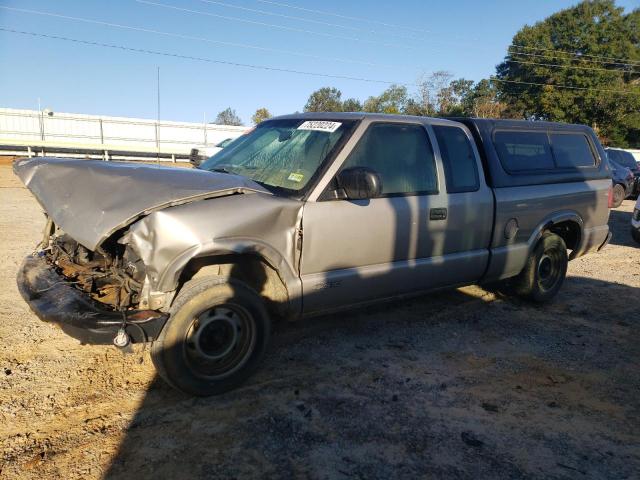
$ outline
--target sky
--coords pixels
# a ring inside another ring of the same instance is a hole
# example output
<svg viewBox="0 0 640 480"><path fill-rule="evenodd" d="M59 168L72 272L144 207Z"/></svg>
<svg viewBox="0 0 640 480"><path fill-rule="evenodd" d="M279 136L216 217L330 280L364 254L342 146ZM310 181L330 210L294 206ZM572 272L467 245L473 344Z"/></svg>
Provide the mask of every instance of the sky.
<svg viewBox="0 0 640 480"><path fill-rule="evenodd" d="M421 76L442 70L476 81L494 74L496 65L501 62L515 32L577 2L568 0L396 0L392 1L338 0L28 0L14 1L0 0L0 28L51 36L46 38L0 30L0 107L37 109L39 104L54 111L145 118L157 117L157 73L160 68L160 117L164 120L203 122L214 120L217 113L231 106L247 125L256 109L265 106L274 116L302 110L310 93L323 86L339 87L344 98L354 97L363 100L384 90L388 81L407 85L410 93ZM144 53L50 38L54 36L148 51ZM280 71L251 68L232 63L351 78L332 78ZM617 0L617 4L629 11L640 6L640 0Z"/></svg>

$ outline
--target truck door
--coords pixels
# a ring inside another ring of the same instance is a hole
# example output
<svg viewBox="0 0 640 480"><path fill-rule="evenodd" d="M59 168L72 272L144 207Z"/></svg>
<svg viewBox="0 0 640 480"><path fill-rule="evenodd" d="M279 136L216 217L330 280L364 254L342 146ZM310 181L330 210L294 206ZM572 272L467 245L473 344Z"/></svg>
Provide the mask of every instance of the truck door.
<svg viewBox="0 0 640 480"><path fill-rule="evenodd" d="M465 127L450 122L444 123L433 122L432 126L437 146L437 153L444 171L448 215L442 253L447 264L452 268L457 269L456 275L460 282L474 282L480 279L488 266L490 244L494 221L494 202L493 193L486 183L479 155L471 135Z"/></svg>
<svg viewBox="0 0 640 480"><path fill-rule="evenodd" d="M452 252L465 241L448 239L451 212L458 223L460 216L472 227L476 224L468 210L467 191L450 206L441 164L433 148L433 134L420 122L380 122L372 121L340 168L365 167L375 170L382 178L382 196L364 200L319 200L306 202L303 215L303 244L300 271L302 280L304 312L309 313L342 306L479 278L484 270L487 252L480 261L469 261L465 252ZM479 238L466 244L470 251L480 244ZM337 187L335 182L330 182L328 189ZM447 258L449 249L453 256Z"/></svg>

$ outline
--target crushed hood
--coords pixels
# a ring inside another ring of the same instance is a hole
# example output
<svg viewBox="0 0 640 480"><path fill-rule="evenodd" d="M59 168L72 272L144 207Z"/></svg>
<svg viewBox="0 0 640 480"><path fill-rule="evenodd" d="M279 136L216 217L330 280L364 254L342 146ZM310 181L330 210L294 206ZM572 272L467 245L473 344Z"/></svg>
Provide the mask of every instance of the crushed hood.
<svg viewBox="0 0 640 480"><path fill-rule="evenodd" d="M157 210L198 200L242 193L269 193L266 189L245 177L193 169L165 167L144 164L118 163L90 160L39 157L15 161L14 172L30 190L55 223L77 241L92 251L112 234L142 216Z"/></svg>

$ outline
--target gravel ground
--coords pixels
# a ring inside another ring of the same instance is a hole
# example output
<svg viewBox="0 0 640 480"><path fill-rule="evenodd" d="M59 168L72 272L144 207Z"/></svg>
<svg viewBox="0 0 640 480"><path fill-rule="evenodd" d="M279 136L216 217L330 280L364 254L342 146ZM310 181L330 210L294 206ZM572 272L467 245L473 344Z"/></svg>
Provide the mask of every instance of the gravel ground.
<svg viewBox="0 0 640 480"><path fill-rule="evenodd" d="M556 301L544 308L498 297L475 286L410 300L279 326L263 368L240 389L219 397L193 400L173 391L157 379L146 350L126 355L111 347L81 346L57 329L37 320L20 298L13 279L22 258L37 244L43 221L38 205L12 174L9 165L0 165L0 394L0 477L38 479L133 478L471 478L640 479L640 355L638 303L640 296L640 247L631 240L628 227L634 203L627 201L611 215L614 240L605 251L570 262L568 278Z"/></svg>

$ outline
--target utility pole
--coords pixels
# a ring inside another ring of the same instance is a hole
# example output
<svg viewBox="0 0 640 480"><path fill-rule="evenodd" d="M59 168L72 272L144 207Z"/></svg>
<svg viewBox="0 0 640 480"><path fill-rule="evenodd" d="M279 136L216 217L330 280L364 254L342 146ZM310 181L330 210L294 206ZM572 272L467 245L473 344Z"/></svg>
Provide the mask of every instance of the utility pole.
<svg viewBox="0 0 640 480"><path fill-rule="evenodd" d="M39 119L40 133L41 141L45 142L44 141L45 139L44 128L44 119L42 110L40 97L38 97L38 115Z"/></svg>
<svg viewBox="0 0 640 480"><path fill-rule="evenodd" d="M207 129L206 116L206 112L203 112L203 123L204 141L204 146L206 149L207 145Z"/></svg>
<svg viewBox="0 0 640 480"><path fill-rule="evenodd" d="M157 127L156 131L157 153L157 164L159 164L160 150L160 92L160 68L161 67L157 66Z"/></svg>

